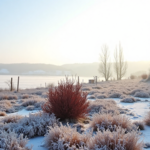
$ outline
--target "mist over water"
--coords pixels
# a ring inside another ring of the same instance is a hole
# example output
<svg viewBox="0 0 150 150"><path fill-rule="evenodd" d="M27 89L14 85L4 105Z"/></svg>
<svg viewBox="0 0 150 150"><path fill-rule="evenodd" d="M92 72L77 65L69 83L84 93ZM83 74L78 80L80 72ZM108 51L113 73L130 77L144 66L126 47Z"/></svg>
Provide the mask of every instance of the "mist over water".
<svg viewBox="0 0 150 150"><path fill-rule="evenodd" d="M20 77L19 86L20 89L32 88L43 87L47 86L48 84L53 83L54 85L58 85L58 82L62 80L65 80L65 76L19 76ZM13 82L16 89L17 85L17 81L18 77L17 75L0 75L0 88L8 88L8 84L7 86L6 82L11 80L11 76L13 78ZM83 83L87 83L89 79L93 79L93 77L80 77L80 82ZM77 82L77 78L73 77L73 79L75 79ZM69 76L70 80L72 77L70 76Z"/></svg>

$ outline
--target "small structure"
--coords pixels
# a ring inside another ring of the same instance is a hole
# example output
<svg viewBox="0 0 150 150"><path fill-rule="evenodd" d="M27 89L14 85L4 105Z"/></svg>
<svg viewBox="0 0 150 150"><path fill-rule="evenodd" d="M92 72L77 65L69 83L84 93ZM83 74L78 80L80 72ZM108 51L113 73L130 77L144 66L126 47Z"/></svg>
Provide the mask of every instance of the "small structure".
<svg viewBox="0 0 150 150"><path fill-rule="evenodd" d="M93 83L94 85L94 79L90 79L89 82L89 83Z"/></svg>

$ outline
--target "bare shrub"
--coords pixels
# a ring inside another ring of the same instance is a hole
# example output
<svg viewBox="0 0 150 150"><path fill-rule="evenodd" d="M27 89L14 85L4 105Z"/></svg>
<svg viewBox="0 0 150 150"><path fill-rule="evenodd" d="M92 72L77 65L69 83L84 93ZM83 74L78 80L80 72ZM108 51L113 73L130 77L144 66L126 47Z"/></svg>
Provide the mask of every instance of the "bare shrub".
<svg viewBox="0 0 150 150"><path fill-rule="evenodd" d="M5 125L2 129L8 132L9 130L12 131L13 131L18 134L18 135L23 134L24 138L26 136L29 138L31 138L35 136L42 136L46 134L48 128L46 127L49 126L53 126L53 128L56 124L58 125L59 123L57 118L53 115L55 114L48 115L50 114L44 113L37 113L35 114L29 114L29 116L27 117L23 117L22 119L18 120L18 122L17 123L13 123L5 124Z"/></svg>
<svg viewBox="0 0 150 150"><path fill-rule="evenodd" d="M90 138L87 143L87 147L91 150L101 149L102 150L125 150L143 150L143 142L140 141L140 137L138 133L135 131L130 132L126 133L126 130L119 127L117 130L112 132L108 130L101 132L102 131L98 131L96 135Z"/></svg>
<svg viewBox="0 0 150 150"><path fill-rule="evenodd" d="M48 149L53 150L61 149L62 150L68 149L72 150L79 149L85 149L83 148L87 146L85 146L87 141L90 138L86 138L86 135L81 134L77 132L76 128L72 128L72 127L68 125L67 126L63 126L62 123L60 127L56 126L54 128L50 127L49 128L48 132L45 137L45 145Z"/></svg>
<svg viewBox="0 0 150 150"><path fill-rule="evenodd" d="M26 146L26 145L28 141L28 140L27 138L23 138L23 135L22 134L18 136L16 133L12 132L7 133L7 132L0 130L0 149L5 150L31 150L33 149Z"/></svg>
<svg viewBox="0 0 150 150"><path fill-rule="evenodd" d="M4 112L0 111L0 116L5 116L8 115Z"/></svg>
<svg viewBox="0 0 150 150"><path fill-rule="evenodd" d="M136 102L136 99L132 97L127 97L119 101L126 103L131 103Z"/></svg>
<svg viewBox="0 0 150 150"><path fill-rule="evenodd" d="M146 115L144 119L144 121L146 125L150 126L150 110Z"/></svg>
<svg viewBox="0 0 150 150"><path fill-rule="evenodd" d="M142 121L134 121L133 124L137 126L135 127L138 127L138 129L143 130L145 129L144 124Z"/></svg>
<svg viewBox="0 0 150 150"><path fill-rule="evenodd" d="M148 75L147 74L143 74L141 75L142 79L147 79L148 77Z"/></svg>
<svg viewBox="0 0 150 150"><path fill-rule="evenodd" d="M136 97L145 98L149 98L150 97L148 93L146 92L145 92L139 91L141 92L137 92L133 95Z"/></svg>
<svg viewBox="0 0 150 150"><path fill-rule="evenodd" d="M131 126L131 122L129 118L127 116L123 115L114 115L110 113L97 113L92 116L92 121L90 123L90 127L91 127L95 130L93 131L97 131L97 129L101 130L101 131L109 129L110 131L114 131L116 130L118 126L120 126L125 129L129 129Z"/></svg>
<svg viewBox="0 0 150 150"><path fill-rule="evenodd" d="M1 122L9 124L7 123L17 123L19 120L23 118L23 116L19 115L11 115L7 116L1 120Z"/></svg>
<svg viewBox="0 0 150 150"><path fill-rule="evenodd" d="M48 100L42 107L43 111L49 113L54 113L56 116L57 117L63 120L68 119L77 119L84 118L87 116L88 112L88 108L89 104L87 100L87 93L81 91L81 89L82 85L78 83L74 85L74 81L70 80L66 77L66 81L58 83L58 86L54 88L50 88L49 91L48 96Z"/></svg>

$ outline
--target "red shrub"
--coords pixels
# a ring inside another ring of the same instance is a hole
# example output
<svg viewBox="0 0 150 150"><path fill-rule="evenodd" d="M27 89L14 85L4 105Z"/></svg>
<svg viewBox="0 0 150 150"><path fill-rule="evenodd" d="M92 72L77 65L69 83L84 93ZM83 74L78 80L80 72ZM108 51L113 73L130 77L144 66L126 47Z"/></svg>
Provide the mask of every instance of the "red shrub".
<svg viewBox="0 0 150 150"><path fill-rule="evenodd" d="M58 85L57 87L50 87L49 89L48 96L48 100L42 107L43 111L49 113L54 113L56 116L57 117L63 120L66 119L76 119L85 118L88 112L88 108L89 104L87 101L87 93L83 92L82 93L81 86L82 86L80 83L74 84L74 81L70 80L67 77L65 82L61 81Z"/></svg>
<svg viewBox="0 0 150 150"><path fill-rule="evenodd" d="M142 76L141 74L142 79L147 79L148 75L147 74L143 74Z"/></svg>

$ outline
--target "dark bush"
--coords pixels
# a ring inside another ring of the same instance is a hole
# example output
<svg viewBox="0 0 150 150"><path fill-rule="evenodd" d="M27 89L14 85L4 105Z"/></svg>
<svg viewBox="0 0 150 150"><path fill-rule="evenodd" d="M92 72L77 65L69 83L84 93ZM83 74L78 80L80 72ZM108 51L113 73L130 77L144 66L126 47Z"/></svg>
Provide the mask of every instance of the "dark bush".
<svg viewBox="0 0 150 150"><path fill-rule="evenodd" d="M141 74L142 79L147 79L148 77L148 75L147 74L143 74L142 76Z"/></svg>
<svg viewBox="0 0 150 150"><path fill-rule="evenodd" d="M51 87L49 88L48 97L48 101L43 105L42 106L43 111L49 113L53 113L57 116L55 117L62 119L60 120L71 119L75 119L85 118L88 113L88 108L89 104L87 101L87 94L86 92L82 92L81 88L82 84L78 83L76 85L74 81L69 79L66 76L66 81L63 81L59 82L57 87Z"/></svg>

